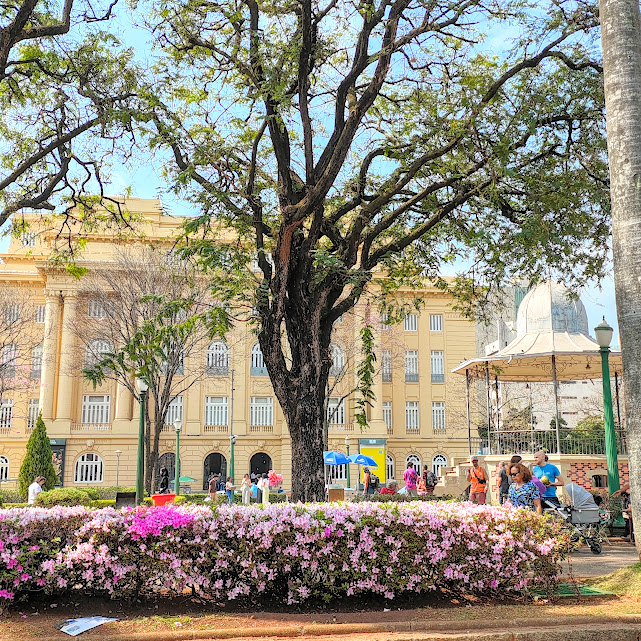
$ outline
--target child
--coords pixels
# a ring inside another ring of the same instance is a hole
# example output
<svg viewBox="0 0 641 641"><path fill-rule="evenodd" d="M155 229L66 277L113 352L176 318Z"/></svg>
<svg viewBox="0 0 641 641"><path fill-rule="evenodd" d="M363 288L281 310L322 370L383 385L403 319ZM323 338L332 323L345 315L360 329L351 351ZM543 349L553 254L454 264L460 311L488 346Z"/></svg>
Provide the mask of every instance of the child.
<svg viewBox="0 0 641 641"><path fill-rule="evenodd" d="M234 488L233 481L231 476L228 476L225 488L227 494L228 500L228 502L231 506L233 503L233 498Z"/></svg>

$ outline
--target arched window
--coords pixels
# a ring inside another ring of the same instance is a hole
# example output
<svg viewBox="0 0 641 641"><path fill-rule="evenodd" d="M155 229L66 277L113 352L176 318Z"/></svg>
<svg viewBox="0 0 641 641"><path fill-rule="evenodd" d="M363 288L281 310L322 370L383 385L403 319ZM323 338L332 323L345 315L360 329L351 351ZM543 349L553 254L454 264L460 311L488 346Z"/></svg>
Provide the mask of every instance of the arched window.
<svg viewBox="0 0 641 641"><path fill-rule="evenodd" d="M88 343L85 354L85 366L88 368L92 367L101 360L108 354L112 352L113 348L110 341L106 339L94 339Z"/></svg>
<svg viewBox="0 0 641 641"><path fill-rule="evenodd" d="M5 456L0 456L0 482L7 481L9 478L9 468L10 470L9 459Z"/></svg>
<svg viewBox="0 0 641 641"><path fill-rule="evenodd" d="M433 457L432 462L432 471L437 477L441 477L441 468L445 468L448 467L448 460L446 456L442 454L438 454Z"/></svg>
<svg viewBox="0 0 641 641"><path fill-rule="evenodd" d="M214 341L209 345L207 353L207 373L210 375L215 375L224 376L229 374L229 349L227 345L224 341Z"/></svg>
<svg viewBox="0 0 641 641"><path fill-rule="evenodd" d="M209 485L209 478L211 474L217 475L226 481L227 473L227 461L225 456L219 453L215 452L210 454L204 459L203 476L203 490L207 490Z"/></svg>
<svg viewBox="0 0 641 641"><path fill-rule="evenodd" d="M406 468L408 463L412 463L413 465L414 470L416 470L420 475L421 471L421 459L419 455L415 454L410 454L406 459Z"/></svg>
<svg viewBox="0 0 641 641"><path fill-rule="evenodd" d="M342 348L339 345L333 344L330 347L332 358L332 365L330 369L329 375L335 377L342 375L345 367L345 354Z"/></svg>
<svg viewBox="0 0 641 641"><path fill-rule="evenodd" d="M260 346L258 342L252 347L251 356L251 376L268 376L267 369L265 366L263 355Z"/></svg>
<svg viewBox="0 0 641 641"><path fill-rule="evenodd" d="M75 466L74 483L103 483L104 466L102 458L98 454L92 453L84 453L77 461Z"/></svg>
<svg viewBox="0 0 641 641"><path fill-rule="evenodd" d="M386 480L388 481L395 478L395 462L393 456L388 453L386 456Z"/></svg>

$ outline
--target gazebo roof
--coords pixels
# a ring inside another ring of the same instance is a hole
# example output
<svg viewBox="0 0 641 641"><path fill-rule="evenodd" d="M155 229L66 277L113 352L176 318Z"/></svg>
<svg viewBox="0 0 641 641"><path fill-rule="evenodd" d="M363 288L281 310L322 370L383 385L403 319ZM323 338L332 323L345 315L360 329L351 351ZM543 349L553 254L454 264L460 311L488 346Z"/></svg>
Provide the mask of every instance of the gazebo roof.
<svg viewBox="0 0 641 641"><path fill-rule="evenodd" d="M537 286L526 295L519 308L517 319L517 337L503 349L487 357L468 360L453 369L454 373L476 377L485 377L488 369L491 376L503 381L524 382L537 382L552 381L555 366L557 380L566 381L602 378L600 346L588 335L588 324L586 311L580 299L571 297L563 284L548 281ZM620 351L612 351L609 360L611 376L622 371Z"/></svg>

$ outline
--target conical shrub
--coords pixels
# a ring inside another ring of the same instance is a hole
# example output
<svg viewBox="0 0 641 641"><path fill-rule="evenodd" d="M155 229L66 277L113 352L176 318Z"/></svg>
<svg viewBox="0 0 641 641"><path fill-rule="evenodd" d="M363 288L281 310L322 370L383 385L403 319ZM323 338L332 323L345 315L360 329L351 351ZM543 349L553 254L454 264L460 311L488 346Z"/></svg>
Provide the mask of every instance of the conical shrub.
<svg viewBox="0 0 641 641"><path fill-rule="evenodd" d="M42 490L49 490L53 489L57 481L57 476L53 465L51 448L45 425L41 414L39 414L37 421L27 444L25 457L21 466L18 479L19 483L19 492L22 497L26 498L28 494L28 487L34 481L37 476L42 476L47 480Z"/></svg>

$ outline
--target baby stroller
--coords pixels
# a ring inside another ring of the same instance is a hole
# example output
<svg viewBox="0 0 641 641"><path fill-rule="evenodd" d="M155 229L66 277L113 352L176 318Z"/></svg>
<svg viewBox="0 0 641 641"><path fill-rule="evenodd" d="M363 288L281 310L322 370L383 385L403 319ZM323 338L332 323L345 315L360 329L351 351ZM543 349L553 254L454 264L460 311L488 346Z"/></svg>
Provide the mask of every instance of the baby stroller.
<svg viewBox="0 0 641 641"><path fill-rule="evenodd" d="M548 504L544 506L545 512L555 514L564 520L573 530L572 537L573 541L583 540L594 554L600 554L602 550L603 520L599 509L591 493L584 488L574 483L570 483L564 487L570 496L571 504L567 506L556 507Z"/></svg>

